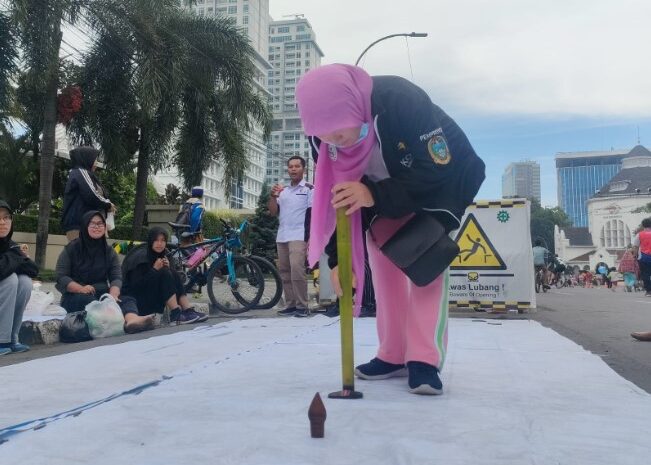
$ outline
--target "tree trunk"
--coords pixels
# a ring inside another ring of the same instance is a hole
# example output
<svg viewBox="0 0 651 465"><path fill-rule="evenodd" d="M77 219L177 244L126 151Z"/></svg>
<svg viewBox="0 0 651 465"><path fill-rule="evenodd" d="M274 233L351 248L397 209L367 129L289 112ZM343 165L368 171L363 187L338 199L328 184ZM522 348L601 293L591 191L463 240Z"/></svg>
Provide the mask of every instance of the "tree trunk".
<svg viewBox="0 0 651 465"><path fill-rule="evenodd" d="M136 186L134 216L133 229L133 239L138 239L144 223L146 201L147 199L147 192L149 169L149 135L143 124L140 129L140 139L138 160L137 169Z"/></svg>
<svg viewBox="0 0 651 465"><path fill-rule="evenodd" d="M59 64L58 56L62 35L60 28L60 23L58 23L54 32L55 47L56 55L51 57L44 108L44 120L41 155L40 160L39 205L38 223L37 228L35 261L42 270L45 266L49 227L49 221L51 206L54 166L55 136L57 117L58 68Z"/></svg>

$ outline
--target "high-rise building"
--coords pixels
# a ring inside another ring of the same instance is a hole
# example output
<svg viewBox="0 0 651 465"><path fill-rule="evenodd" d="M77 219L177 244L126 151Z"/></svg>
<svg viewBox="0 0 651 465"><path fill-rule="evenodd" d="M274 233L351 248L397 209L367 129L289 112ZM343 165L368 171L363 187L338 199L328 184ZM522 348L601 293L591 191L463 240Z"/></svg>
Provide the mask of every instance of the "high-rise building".
<svg viewBox="0 0 651 465"><path fill-rule="evenodd" d="M522 197L531 199L534 198L540 202L541 198L540 167L538 163L534 161L522 161L511 163L507 166L502 177L502 197L507 198Z"/></svg>
<svg viewBox="0 0 651 465"><path fill-rule="evenodd" d="M263 129L256 124L245 136L245 145L250 163L249 169L245 172L244 177L232 186L223 186L223 169L218 162L213 161L203 175L201 185L204 189L204 200L207 209L234 208L255 209L260 195L265 178L267 147L263 138ZM267 73L272 68L267 59L269 36L268 32L271 19L269 12L269 0L197 0L197 2L187 7L200 16L222 16L232 18L236 23L248 36L254 49L255 81L256 89L268 100L271 96L267 88ZM160 189L169 183L179 185L180 181L177 171L172 169L155 175L155 181ZM226 202L225 189L230 189L230 200Z"/></svg>
<svg viewBox="0 0 651 465"><path fill-rule="evenodd" d="M312 180L314 171L309 140L304 134L295 99L295 86L301 76L311 69L320 65L323 54L316 42L315 34L309 22L301 15L297 15L294 19L274 21L269 24L269 38L268 59L272 66L268 73L268 88L272 95L273 124L267 159L266 173L267 181L271 184L279 183L286 184L290 183L286 170L286 162L291 156L298 155L307 160L306 179Z"/></svg>
<svg viewBox="0 0 651 465"><path fill-rule="evenodd" d="M625 150L570 152L563 152L557 153L555 158L557 174L557 194L558 204L566 213L572 221L574 227L588 227L588 216L587 201L603 186L620 171L623 157L629 153L630 149Z"/></svg>

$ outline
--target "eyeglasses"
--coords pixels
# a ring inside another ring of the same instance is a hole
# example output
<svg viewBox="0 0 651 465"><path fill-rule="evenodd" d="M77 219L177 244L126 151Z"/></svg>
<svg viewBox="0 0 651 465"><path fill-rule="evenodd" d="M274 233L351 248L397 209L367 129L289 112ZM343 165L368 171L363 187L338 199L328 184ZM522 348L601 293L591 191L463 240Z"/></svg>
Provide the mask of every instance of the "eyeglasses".
<svg viewBox="0 0 651 465"><path fill-rule="evenodd" d="M90 222L88 226L96 229L100 229L104 227L106 223L102 222Z"/></svg>
<svg viewBox="0 0 651 465"><path fill-rule="evenodd" d="M1 217L0 218L0 222L4 222L8 223L12 221L12 216L3 216Z"/></svg>

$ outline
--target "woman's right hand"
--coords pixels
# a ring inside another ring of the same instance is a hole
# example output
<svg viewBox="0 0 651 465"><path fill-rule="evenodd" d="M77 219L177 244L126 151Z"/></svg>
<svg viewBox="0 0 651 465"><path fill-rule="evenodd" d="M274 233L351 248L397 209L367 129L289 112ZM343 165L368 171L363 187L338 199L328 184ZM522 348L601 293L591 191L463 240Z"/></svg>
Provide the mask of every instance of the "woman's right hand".
<svg viewBox="0 0 651 465"><path fill-rule="evenodd" d="M153 264L153 268L157 271L163 268L165 265L164 259L160 258L157 258Z"/></svg>
<svg viewBox="0 0 651 465"><path fill-rule="evenodd" d="M343 291L339 280L338 269L338 265L330 270L330 275L331 283L335 292L338 297L343 297ZM353 272L352 279L352 287L355 288L356 286L356 278Z"/></svg>
<svg viewBox="0 0 651 465"><path fill-rule="evenodd" d="M84 287L83 285L79 291L79 293L84 294L95 294L95 289L93 286L89 285L85 285Z"/></svg>

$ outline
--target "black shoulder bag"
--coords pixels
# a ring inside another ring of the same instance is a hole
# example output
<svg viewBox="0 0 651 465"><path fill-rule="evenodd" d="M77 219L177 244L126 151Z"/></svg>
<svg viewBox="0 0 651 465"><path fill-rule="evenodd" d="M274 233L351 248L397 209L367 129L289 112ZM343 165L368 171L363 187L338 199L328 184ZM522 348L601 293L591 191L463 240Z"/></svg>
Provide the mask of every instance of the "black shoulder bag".
<svg viewBox="0 0 651 465"><path fill-rule="evenodd" d="M444 228L436 218L426 212L422 212L414 215L383 243L377 242L383 254L388 258L408 276L415 285L423 287L434 281L452 262L460 250L456 242L447 235ZM384 221L384 218L379 218L371 227L371 235L375 238L373 230L376 223Z"/></svg>

